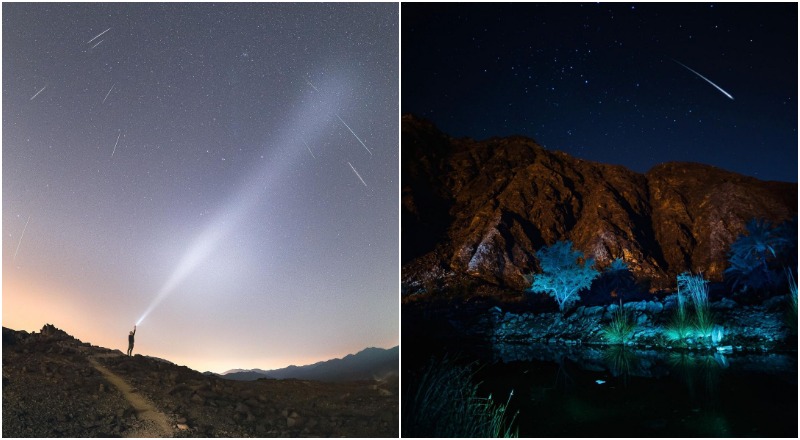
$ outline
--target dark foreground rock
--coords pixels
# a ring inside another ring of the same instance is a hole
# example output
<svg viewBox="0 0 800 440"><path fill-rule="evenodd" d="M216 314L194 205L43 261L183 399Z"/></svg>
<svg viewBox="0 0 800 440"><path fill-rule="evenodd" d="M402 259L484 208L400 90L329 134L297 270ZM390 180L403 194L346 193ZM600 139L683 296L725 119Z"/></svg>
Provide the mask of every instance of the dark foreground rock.
<svg viewBox="0 0 800 440"><path fill-rule="evenodd" d="M136 411L122 393L92 366L91 359L126 381L135 393L142 396L167 417L172 437L263 437L296 436L396 437L398 433L398 382L396 377L390 380L331 383L291 380L261 380L250 382L233 381L207 375L157 359L142 356L126 357L122 353L84 343L51 326L46 326L41 333L30 333L3 328L3 437L119 437L152 433L146 417Z"/></svg>

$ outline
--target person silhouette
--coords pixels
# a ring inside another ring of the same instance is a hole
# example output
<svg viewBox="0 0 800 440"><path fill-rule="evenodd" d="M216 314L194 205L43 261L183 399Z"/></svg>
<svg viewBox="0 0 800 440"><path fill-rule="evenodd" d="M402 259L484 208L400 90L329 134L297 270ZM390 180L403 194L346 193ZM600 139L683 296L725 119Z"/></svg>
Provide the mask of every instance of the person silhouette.
<svg viewBox="0 0 800 440"><path fill-rule="evenodd" d="M129 356L131 356L134 345L134 337L136 330L136 326L135 324L133 331L130 332L128 337L129 343L127 354Z"/></svg>

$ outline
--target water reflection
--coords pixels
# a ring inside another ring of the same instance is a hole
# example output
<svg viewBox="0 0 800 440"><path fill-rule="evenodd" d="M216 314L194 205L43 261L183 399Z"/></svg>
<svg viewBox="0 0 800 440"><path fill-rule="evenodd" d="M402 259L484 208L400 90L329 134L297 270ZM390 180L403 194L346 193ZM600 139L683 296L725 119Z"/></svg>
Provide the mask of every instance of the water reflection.
<svg viewBox="0 0 800 440"><path fill-rule="evenodd" d="M609 370L613 376L619 378L621 377L625 386L627 386L628 381L628 377L632 370L638 369L637 358L633 350L622 345L612 345L605 350L603 357L607 364Z"/></svg>

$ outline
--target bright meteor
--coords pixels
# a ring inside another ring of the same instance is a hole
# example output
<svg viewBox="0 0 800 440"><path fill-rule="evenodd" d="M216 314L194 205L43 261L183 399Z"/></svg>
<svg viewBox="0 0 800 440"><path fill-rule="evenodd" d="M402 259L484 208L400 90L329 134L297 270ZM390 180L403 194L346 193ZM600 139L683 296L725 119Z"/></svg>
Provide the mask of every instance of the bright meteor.
<svg viewBox="0 0 800 440"><path fill-rule="evenodd" d="M672 59L673 61L687 69L701 78L713 86L726 96L732 100L734 100L734 97L711 81L696 71L692 69L684 64L674 59Z"/></svg>

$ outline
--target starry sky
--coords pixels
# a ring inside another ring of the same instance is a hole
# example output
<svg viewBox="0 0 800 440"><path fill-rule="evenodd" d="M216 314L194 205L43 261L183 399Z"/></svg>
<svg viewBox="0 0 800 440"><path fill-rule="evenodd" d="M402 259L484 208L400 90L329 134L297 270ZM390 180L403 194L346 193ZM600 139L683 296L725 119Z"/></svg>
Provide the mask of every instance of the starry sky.
<svg viewBox="0 0 800 440"><path fill-rule="evenodd" d="M398 344L398 198L399 8L397 4L244 4L84 4L3 3L2 246L3 326L31 331L50 323L89 343L126 351L128 333L139 320L134 352L159 357L202 371L220 372L234 368L280 368L344 356L370 346L388 348Z"/></svg>
<svg viewBox="0 0 800 440"><path fill-rule="evenodd" d="M484 139L495 136L524 135L547 147L589 160L623 165L641 173L665 161L688 161L704 163L762 179L797 182L798 58L797 3L766 4L756 3L584 4L573 3L484 5L478 4L402 4L402 112L423 116L451 136Z"/></svg>

